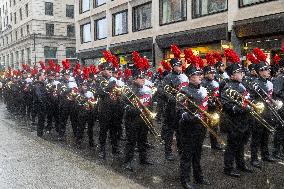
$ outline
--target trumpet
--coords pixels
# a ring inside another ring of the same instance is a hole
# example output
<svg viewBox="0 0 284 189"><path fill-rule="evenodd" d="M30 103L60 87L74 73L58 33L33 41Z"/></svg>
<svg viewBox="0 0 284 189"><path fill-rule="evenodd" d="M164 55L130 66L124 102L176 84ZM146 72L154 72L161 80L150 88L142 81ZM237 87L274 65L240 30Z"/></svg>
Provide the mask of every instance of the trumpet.
<svg viewBox="0 0 284 189"><path fill-rule="evenodd" d="M125 86L121 88L122 94L123 95L124 95L131 104L134 107L139 110L140 114L140 116L145 123L149 130L155 137L157 140L160 136L155 127L153 125L153 120L155 119L156 115L156 113L151 112L140 100L130 88L126 86Z"/></svg>
<svg viewBox="0 0 284 189"><path fill-rule="evenodd" d="M180 93L179 91L168 85L167 84L164 88L167 93L172 94L176 94L175 98L177 102L185 108L185 110L193 115L199 114L203 114L206 118L206 120L198 116L197 118L199 119L202 124L221 144L225 144L224 140L212 129L212 126L216 126L220 121L220 117L218 113L213 113L211 114L204 110L203 110L194 102L184 94ZM184 103L182 102L185 102L193 106L196 110L195 112L193 111Z"/></svg>
<svg viewBox="0 0 284 189"><path fill-rule="evenodd" d="M266 120L262 118L260 114L264 112L265 106L263 102L260 102L254 103L247 99L237 91L230 88L229 88L225 90L224 89L224 94L228 97L233 101L239 105L242 106L244 101L245 102L248 103L249 106L253 108L252 109L249 113L263 126L271 132L274 132L275 130Z"/></svg>

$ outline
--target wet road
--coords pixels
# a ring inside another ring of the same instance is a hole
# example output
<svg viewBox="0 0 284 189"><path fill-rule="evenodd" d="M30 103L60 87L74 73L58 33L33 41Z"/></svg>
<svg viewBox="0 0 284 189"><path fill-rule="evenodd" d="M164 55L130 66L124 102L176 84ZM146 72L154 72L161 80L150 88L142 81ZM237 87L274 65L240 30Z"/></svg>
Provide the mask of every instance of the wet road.
<svg viewBox="0 0 284 189"><path fill-rule="evenodd" d="M97 148L89 148L86 140L83 145L79 147L75 145L70 127L65 141L61 142L57 141L56 133L45 134L43 138L37 138L35 128L26 121L16 116L8 114L4 105L0 102L0 189L5 188L71 188L96 188L100 189L109 188L156 188L171 189L180 188L178 173L178 162L166 162L163 157L162 145L151 139L151 143L155 144L155 149L149 149L150 158L155 166L145 167L141 166L135 161L135 171L131 173L124 170L122 164L122 157L115 158L110 155L107 156L107 160L103 161L98 159ZM208 141L206 140L204 147L202 162L204 173L213 185L209 187L203 187L199 185L194 185L198 188L214 188L226 189L230 188L257 189L280 189L284 188L284 162L279 161L273 164L263 163L263 170L256 170L251 174L242 174L242 177L238 179L225 177L222 172L223 160L223 152L213 152L208 146ZM96 125L95 139L97 139L97 133L98 129ZM249 151L245 157L249 159Z"/></svg>

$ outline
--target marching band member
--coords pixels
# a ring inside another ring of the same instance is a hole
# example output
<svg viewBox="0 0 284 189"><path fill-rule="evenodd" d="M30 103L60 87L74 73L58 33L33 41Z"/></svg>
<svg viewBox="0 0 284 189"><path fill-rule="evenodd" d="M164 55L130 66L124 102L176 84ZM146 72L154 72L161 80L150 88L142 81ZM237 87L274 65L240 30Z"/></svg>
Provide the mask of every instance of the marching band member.
<svg viewBox="0 0 284 189"><path fill-rule="evenodd" d="M210 185L210 183L203 175L200 163L201 159L202 151L202 147L205 137L206 133L206 129L199 120L204 118L202 113L191 114L188 110L183 108L183 106L178 106L177 110L179 122L180 140L182 148L180 160L180 177L182 186L187 189L192 189L191 180L190 178L191 170L193 170L193 176L197 184ZM189 79L189 84L181 89L181 93L185 93L186 97L193 101L201 110L208 111L208 96L206 88L201 86L202 78L202 72L201 65L197 62L191 62L191 65L186 68L185 73ZM188 109L192 110L192 112L198 112L193 105L186 101L183 102Z"/></svg>
<svg viewBox="0 0 284 189"><path fill-rule="evenodd" d="M226 92L228 90L235 90L239 93L243 95L246 99L250 99L250 95L247 90L242 83L244 75L242 67L238 63L240 58L230 49L226 49L225 54L228 60L231 64L225 69L230 77L230 78L224 87L221 94L221 98L224 110L229 117L231 124L227 126L226 130L227 134L227 141L224 156L224 173L229 176L236 177L240 177L240 173L237 171L249 172L249 173L253 171L247 167L245 163L244 156L244 147L247 143L249 138L249 112L251 108L247 105L246 101L241 102L243 106L241 106L227 97ZM238 171L234 170L234 162L236 163L236 167Z"/></svg>

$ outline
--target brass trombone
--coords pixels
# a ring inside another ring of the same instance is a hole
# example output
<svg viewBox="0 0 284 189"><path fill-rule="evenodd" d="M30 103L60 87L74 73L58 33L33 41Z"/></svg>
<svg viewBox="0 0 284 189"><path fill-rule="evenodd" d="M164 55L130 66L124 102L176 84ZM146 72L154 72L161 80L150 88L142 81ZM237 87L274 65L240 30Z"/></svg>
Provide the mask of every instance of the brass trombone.
<svg viewBox="0 0 284 189"><path fill-rule="evenodd" d="M239 105L240 105L241 107L243 102L249 103L247 104L253 109L248 112L263 126L271 132L274 132L275 130L266 120L262 118L260 114L264 111L265 107L263 103L261 102L254 103L247 99L241 94L237 91L230 88L229 88L225 90L224 89L224 94L228 97L233 101Z"/></svg>
<svg viewBox="0 0 284 189"><path fill-rule="evenodd" d="M153 120L155 119L156 115L156 113L152 113L140 100L140 98L136 96L134 92L127 86L125 86L121 88L121 94L125 96L127 100L131 103L132 106L139 110L140 114L140 116L145 123L149 129L150 133L154 135L156 139L160 139L160 135L156 129L153 124Z"/></svg>
<svg viewBox="0 0 284 189"><path fill-rule="evenodd" d="M219 114L215 113L211 114L206 111L201 109L197 104L190 99L184 94L180 93L179 91L168 85L167 84L164 88L165 92L166 92L172 95L175 94L176 94L175 98L177 102L185 108L185 110L193 115L195 115L199 113L204 114L207 119L207 121L206 121L200 117L199 116L197 117L205 128L207 129L209 133L213 135L220 143L224 145L225 144L224 140L210 127L217 125L219 123L220 119L220 118ZM184 103L182 102L186 102L192 105L197 110L194 112L188 108L188 106Z"/></svg>
<svg viewBox="0 0 284 189"><path fill-rule="evenodd" d="M283 128L284 124L284 121L278 113L277 110L281 109L283 105L283 103L282 101L278 101L270 98L269 97L265 90L260 87L257 83L253 82L249 82L249 84L251 84L253 89L258 96L260 97L263 102L265 102L268 108L280 123Z"/></svg>

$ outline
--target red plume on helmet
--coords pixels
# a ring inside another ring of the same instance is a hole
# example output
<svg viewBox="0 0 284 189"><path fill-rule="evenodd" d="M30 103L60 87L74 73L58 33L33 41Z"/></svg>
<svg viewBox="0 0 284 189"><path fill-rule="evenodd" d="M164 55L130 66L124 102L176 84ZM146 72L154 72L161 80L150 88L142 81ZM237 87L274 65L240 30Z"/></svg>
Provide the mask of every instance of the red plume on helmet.
<svg viewBox="0 0 284 189"><path fill-rule="evenodd" d="M109 51L104 51L103 54L104 57L107 62L112 63L112 67L119 68L119 65L118 58Z"/></svg>
<svg viewBox="0 0 284 189"><path fill-rule="evenodd" d="M34 75L38 74L38 70L36 66L34 66L33 71L32 69L31 75L36 76Z"/></svg>
<svg viewBox="0 0 284 189"><path fill-rule="evenodd" d="M54 60L48 60L49 69L51 70L55 70L56 65L55 64Z"/></svg>
<svg viewBox="0 0 284 189"><path fill-rule="evenodd" d="M81 68L80 63L77 62L74 67L73 73L74 77L75 75L79 75L81 70L80 71Z"/></svg>
<svg viewBox="0 0 284 189"><path fill-rule="evenodd" d="M212 66L214 66L216 63L216 61L213 55L213 54L208 52L205 57L207 62L207 65Z"/></svg>
<svg viewBox="0 0 284 189"><path fill-rule="evenodd" d="M70 61L67 59L63 60L62 61L62 65L64 70L69 70L70 68Z"/></svg>
<svg viewBox="0 0 284 189"><path fill-rule="evenodd" d="M27 68L27 66L24 62L22 65L23 70L26 70Z"/></svg>
<svg viewBox="0 0 284 189"><path fill-rule="evenodd" d="M97 71L96 67L92 64L91 66L90 64L90 72L94 74L98 73L97 72Z"/></svg>
<svg viewBox="0 0 284 189"><path fill-rule="evenodd" d="M275 55L273 58L273 61L275 65L279 65L278 64L281 59L279 55Z"/></svg>
<svg viewBox="0 0 284 189"><path fill-rule="evenodd" d="M86 67L84 67L83 70L83 77L85 80L89 78L90 72L90 68Z"/></svg>
<svg viewBox="0 0 284 189"><path fill-rule="evenodd" d="M180 59L181 51L177 46L176 44L172 44L171 47L171 51L174 55L174 57Z"/></svg>
<svg viewBox="0 0 284 189"><path fill-rule="evenodd" d="M112 62L113 56L110 51L104 51L103 54L103 56L107 62Z"/></svg>
<svg viewBox="0 0 284 189"><path fill-rule="evenodd" d="M124 73L124 77L125 79L129 79L132 75L132 71L128 68L125 68Z"/></svg>
<svg viewBox="0 0 284 189"><path fill-rule="evenodd" d="M236 53L236 52L229 48L228 48L224 50L224 56L226 57L226 61L229 62L234 63L238 63L240 62L240 58L239 57Z"/></svg>
<svg viewBox="0 0 284 189"><path fill-rule="evenodd" d="M189 64L191 59L194 55L193 51L191 50L193 49L187 48L189 49L185 49L184 52L185 57L184 57L187 63Z"/></svg>
<svg viewBox="0 0 284 189"><path fill-rule="evenodd" d="M161 64L164 69L165 70L169 72L171 72L172 68L169 62L165 61L164 59L162 62L161 60Z"/></svg>
<svg viewBox="0 0 284 189"><path fill-rule="evenodd" d="M39 61L40 65L42 69L42 70L46 70L46 66L44 62L43 61Z"/></svg>
<svg viewBox="0 0 284 189"><path fill-rule="evenodd" d="M138 54L135 50L132 54L133 58L132 56L133 63L134 61L134 66L138 69L144 71L144 70L148 70L150 66L148 59L143 57L140 57L139 52Z"/></svg>
<svg viewBox="0 0 284 189"><path fill-rule="evenodd" d="M163 76L163 71L162 67L159 67L157 70L157 72L161 75L159 76Z"/></svg>
<svg viewBox="0 0 284 189"><path fill-rule="evenodd" d="M282 43L282 53L284 53L284 43Z"/></svg>
<svg viewBox="0 0 284 189"><path fill-rule="evenodd" d="M60 68L61 69L59 64L56 64L55 66L55 70L58 74L60 72Z"/></svg>
<svg viewBox="0 0 284 189"><path fill-rule="evenodd" d="M258 64L259 62L259 60L253 55L255 54L247 54L246 58L247 56L247 61L248 59L251 63L255 64Z"/></svg>
<svg viewBox="0 0 284 189"><path fill-rule="evenodd" d="M202 58L198 56L197 57L197 63L199 67L199 68L203 69L204 67L204 62Z"/></svg>
<svg viewBox="0 0 284 189"><path fill-rule="evenodd" d="M214 51L213 56L217 62L222 62L222 56L219 52L215 52Z"/></svg>
<svg viewBox="0 0 284 189"><path fill-rule="evenodd" d="M254 48L253 51L253 53L258 60L261 61L266 62L267 56L268 55L265 55L263 51L259 48Z"/></svg>

